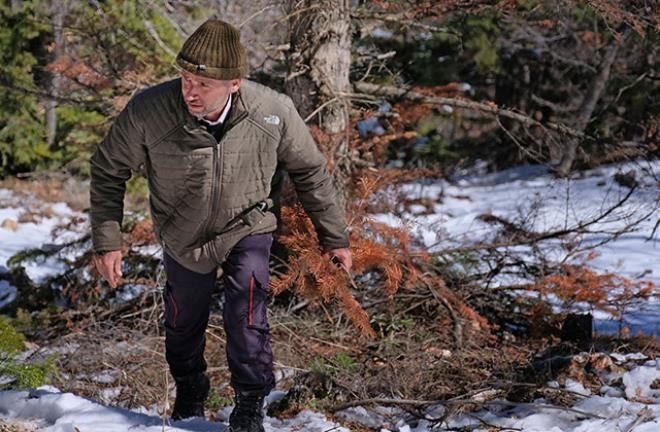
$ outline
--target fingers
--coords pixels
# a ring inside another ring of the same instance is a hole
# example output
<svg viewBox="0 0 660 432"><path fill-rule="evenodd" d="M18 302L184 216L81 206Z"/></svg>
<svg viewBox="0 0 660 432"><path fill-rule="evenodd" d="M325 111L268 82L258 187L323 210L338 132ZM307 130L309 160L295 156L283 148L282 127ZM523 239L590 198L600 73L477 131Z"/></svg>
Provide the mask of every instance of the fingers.
<svg viewBox="0 0 660 432"><path fill-rule="evenodd" d="M112 288L116 288L122 275L121 267L122 257L120 251L113 251L100 255L96 255L94 258L94 263L99 273L109 284Z"/></svg>
<svg viewBox="0 0 660 432"><path fill-rule="evenodd" d="M117 281L122 277L121 263L122 265L121 256L118 256L114 261L114 274L116 278L116 282Z"/></svg>
<svg viewBox="0 0 660 432"><path fill-rule="evenodd" d="M333 249L328 252L331 262L338 266L343 268L348 272L350 272L352 265L352 256L350 250L347 248L339 248L337 249Z"/></svg>
<svg viewBox="0 0 660 432"><path fill-rule="evenodd" d="M114 288L115 286L113 285L114 281L112 276L112 272L110 270L107 266L105 261L102 256L95 256L94 261L97 270L100 275L104 279Z"/></svg>

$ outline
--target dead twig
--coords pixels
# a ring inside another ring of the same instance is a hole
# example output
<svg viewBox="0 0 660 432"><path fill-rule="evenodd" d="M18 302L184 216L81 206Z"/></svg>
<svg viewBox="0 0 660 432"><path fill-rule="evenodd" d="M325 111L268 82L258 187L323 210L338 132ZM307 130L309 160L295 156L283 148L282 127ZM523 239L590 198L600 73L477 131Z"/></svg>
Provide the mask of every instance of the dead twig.
<svg viewBox="0 0 660 432"><path fill-rule="evenodd" d="M456 253L462 253L480 250L492 250L504 247L533 245L546 240L561 238L571 234L585 234L602 233L602 231L590 230L589 228L601 222L628 201L636 190L636 187L632 187L627 192L625 196L601 213L594 217L570 227L541 233L535 233L527 232L525 236L521 236L517 241L512 241L488 243L477 243L472 245L453 248L446 248L436 252L431 253L435 255L442 255ZM638 218L639 223L648 215ZM614 233L620 236L623 232ZM634 225L626 227L630 230Z"/></svg>
<svg viewBox="0 0 660 432"><path fill-rule="evenodd" d="M587 417L601 419L605 420L607 418L600 415L577 409L546 404L536 403L524 403L512 402L504 400L495 400L484 402L480 402L470 399L441 401L439 400L424 400L404 399L382 398L369 398L371 399L356 400L336 405L330 408L330 412L336 412L348 408L357 406L379 404L377 405L396 406L426 407L435 405L449 407L449 406L474 405L484 408L493 405L501 405L511 407L524 407L541 410L557 410L579 414Z"/></svg>
<svg viewBox="0 0 660 432"><path fill-rule="evenodd" d="M363 82L357 82L353 84L358 91L371 95L385 96L403 98L414 102L438 105L446 105L461 108L469 109L478 111L499 117L505 117L519 122L527 126L533 126L545 129L549 129L570 136L578 138L585 138L584 133L559 123L542 123L526 115L507 109L499 107L493 103L483 103L465 99L442 97L430 97L419 93L405 87L384 86Z"/></svg>

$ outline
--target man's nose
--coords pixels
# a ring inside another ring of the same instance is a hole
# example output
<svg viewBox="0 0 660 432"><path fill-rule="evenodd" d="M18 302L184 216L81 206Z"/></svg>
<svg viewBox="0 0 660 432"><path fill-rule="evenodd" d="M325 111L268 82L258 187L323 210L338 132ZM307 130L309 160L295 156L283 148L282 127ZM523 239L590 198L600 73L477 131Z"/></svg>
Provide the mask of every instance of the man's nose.
<svg viewBox="0 0 660 432"><path fill-rule="evenodd" d="M196 97L197 95L197 93L194 87L195 86L189 86L186 88L184 88L184 98L187 99L192 99Z"/></svg>

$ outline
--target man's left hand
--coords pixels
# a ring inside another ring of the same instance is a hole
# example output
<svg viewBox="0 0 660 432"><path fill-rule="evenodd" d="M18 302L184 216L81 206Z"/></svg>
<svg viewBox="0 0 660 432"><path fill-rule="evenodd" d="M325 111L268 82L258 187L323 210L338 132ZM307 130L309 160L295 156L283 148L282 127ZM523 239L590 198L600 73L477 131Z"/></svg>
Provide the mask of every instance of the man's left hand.
<svg viewBox="0 0 660 432"><path fill-rule="evenodd" d="M349 248L338 248L336 249L331 249L326 252L324 256L341 266L348 272L350 272L352 265L352 256L351 252Z"/></svg>

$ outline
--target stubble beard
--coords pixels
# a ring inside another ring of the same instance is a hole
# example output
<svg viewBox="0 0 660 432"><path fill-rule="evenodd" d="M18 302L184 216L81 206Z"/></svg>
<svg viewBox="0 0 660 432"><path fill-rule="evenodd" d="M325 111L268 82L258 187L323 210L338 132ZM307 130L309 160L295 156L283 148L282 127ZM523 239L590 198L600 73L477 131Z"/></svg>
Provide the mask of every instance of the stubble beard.
<svg viewBox="0 0 660 432"><path fill-rule="evenodd" d="M194 113L190 111L190 108L188 108L191 115L192 115L199 121L204 120L206 116L210 114L215 112L222 111L229 99L229 95L223 102L220 98L216 103L202 111L203 112Z"/></svg>

